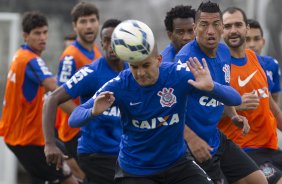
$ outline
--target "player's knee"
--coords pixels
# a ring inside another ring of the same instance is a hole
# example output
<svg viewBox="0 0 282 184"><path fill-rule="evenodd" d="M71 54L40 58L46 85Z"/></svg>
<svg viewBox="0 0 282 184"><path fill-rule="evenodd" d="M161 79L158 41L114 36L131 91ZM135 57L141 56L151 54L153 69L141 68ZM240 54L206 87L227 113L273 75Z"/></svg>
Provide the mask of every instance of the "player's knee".
<svg viewBox="0 0 282 184"><path fill-rule="evenodd" d="M268 182L264 174L261 170L258 170L254 172L241 179L238 181L234 182L234 184L246 184L250 183L263 184L268 184Z"/></svg>

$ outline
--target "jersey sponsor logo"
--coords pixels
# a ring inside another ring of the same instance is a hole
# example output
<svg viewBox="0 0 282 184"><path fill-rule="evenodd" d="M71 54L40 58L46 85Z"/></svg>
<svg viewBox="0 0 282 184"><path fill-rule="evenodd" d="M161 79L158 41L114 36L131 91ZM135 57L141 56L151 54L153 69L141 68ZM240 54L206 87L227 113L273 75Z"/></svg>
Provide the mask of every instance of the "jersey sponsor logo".
<svg viewBox="0 0 282 184"><path fill-rule="evenodd" d="M218 101L213 98L207 97L208 96L203 96L199 99L199 103L203 106L210 107L215 107L219 106L224 105L222 102Z"/></svg>
<svg viewBox="0 0 282 184"><path fill-rule="evenodd" d="M174 89L172 88L163 88L161 92L160 90L158 93L158 96L162 97L160 99L160 103L162 106L163 107L170 107L174 104L176 103L176 97L173 93Z"/></svg>
<svg viewBox="0 0 282 184"><path fill-rule="evenodd" d="M52 75L52 74L49 70L45 63L42 59L43 58L38 57L37 60L37 62L40 68L44 75Z"/></svg>
<svg viewBox="0 0 282 184"><path fill-rule="evenodd" d="M93 70L88 67L85 67L81 69L72 76L71 79L66 82L67 87L70 89L73 87L73 84L77 84L80 81L86 76L87 76L91 73L95 71Z"/></svg>
<svg viewBox="0 0 282 184"><path fill-rule="evenodd" d="M242 80L239 75L238 79L238 83L240 87L242 87L246 85L252 78L255 74L256 74L257 70L255 71L248 76L248 77L243 80Z"/></svg>
<svg viewBox="0 0 282 184"><path fill-rule="evenodd" d="M119 117L120 115L120 111L118 107L116 106L112 106L114 107L108 108L105 112L104 110L103 115L112 116Z"/></svg>
<svg viewBox="0 0 282 184"><path fill-rule="evenodd" d="M222 69L225 74L225 81L226 83L230 83L230 65L226 64L225 64Z"/></svg>
<svg viewBox="0 0 282 184"><path fill-rule="evenodd" d="M73 56L65 56L63 61L62 61L63 63L62 70L60 74L59 81L62 83L64 83L68 81L72 75L72 66L74 61L73 60Z"/></svg>
<svg viewBox="0 0 282 184"><path fill-rule="evenodd" d="M173 125L177 123L179 123L179 117L178 113L176 113L170 116L160 117L154 118L150 120L141 120L143 121L135 120L133 118L132 122L133 126L134 126L141 129L154 129L163 126L169 126Z"/></svg>

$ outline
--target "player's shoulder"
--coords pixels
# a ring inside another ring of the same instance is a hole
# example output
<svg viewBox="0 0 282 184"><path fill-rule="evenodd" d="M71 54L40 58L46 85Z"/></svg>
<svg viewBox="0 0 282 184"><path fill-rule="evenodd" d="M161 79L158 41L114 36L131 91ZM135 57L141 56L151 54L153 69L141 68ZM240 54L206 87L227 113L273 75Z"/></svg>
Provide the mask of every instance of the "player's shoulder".
<svg viewBox="0 0 282 184"><path fill-rule="evenodd" d="M218 55L221 59L222 60L227 60L225 59L230 60L231 58L231 54L230 50L226 44L220 42L218 45L217 53Z"/></svg>
<svg viewBox="0 0 282 184"><path fill-rule="evenodd" d="M71 55L76 54L78 50L77 49L74 45L69 45L69 46L64 49L66 50L64 50L62 55L67 55L65 54Z"/></svg>
<svg viewBox="0 0 282 184"><path fill-rule="evenodd" d="M14 59L18 59L23 60L25 59L30 60L36 58L40 58L40 56L33 51L30 47L26 45L22 45L20 49L19 48L15 54Z"/></svg>
<svg viewBox="0 0 282 184"><path fill-rule="evenodd" d="M229 52L229 49L227 45L225 43L219 42L218 47L219 50L228 50Z"/></svg>
<svg viewBox="0 0 282 184"><path fill-rule="evenodd" d="M120 76L120 78L125 79L126 79L131 76L132 76L132 74L129 68L127 69L126 69L120 72L118 76Z"/></svg>
<svg viewBox="0 0 282 184"><path fill-rule="evenodd" d="M187 53L190 53L195 47L197 45L196 40L195 38L194 40L184 45L180 50L177 55L178 56L185 56L189 54Z"/></svg>
<svg viewBox="0 0 282 184"><path fill-rule="evenodd" d="M167 79L168 80L171 78L175 79L174 80L178 79L180 75L184 72L190 71L186 63L178 62L173 62L175 63L168 62L170 63L162 63L162 65L160 67L160 73L165 75L162 76L162 77Z"/></svg>
<svg viewBox="0 0 282 184"><path fill-rule="evenodd" d="M279 64L277 60L274 58L270 56L260 56L265 62L269 62L275 64L279 65L277 64Z"/></svg>
<svg viewBox="0 0 282 184"><path fill-rule="evenodd" d="M103 76L105 71L104 70L105 66L104 66L106 62L104 57L101 57L94 61L89 64L85 65L76 72L79 73L85 73L86 76L86 73L91 73L91 76L90 77Z"/></svg>
<svg viewBox="0 0 282 184"><path fill-rule="evenodd" d="M172 43L170 43L161 51L161 55L164 56L165 56L171 53L172 52L176 52L174 46L173 47Z"/></svg>
<svg viewBox="0 0 282 184"><path fill-rule="evenodd" d="M230 55L230 50L226 44L220 42L218 45L218 49L217 49L219 53L223 54L227 54Z"/></svg>
<svg viewBox="0 0 282 184"><path fill-rule="evenodd" d="M104 67L105 63L106 65L106 60L104 56L103 56L99 58L90 63L91 64L85 65L88 66L94 69L98 69Z"/></svg>

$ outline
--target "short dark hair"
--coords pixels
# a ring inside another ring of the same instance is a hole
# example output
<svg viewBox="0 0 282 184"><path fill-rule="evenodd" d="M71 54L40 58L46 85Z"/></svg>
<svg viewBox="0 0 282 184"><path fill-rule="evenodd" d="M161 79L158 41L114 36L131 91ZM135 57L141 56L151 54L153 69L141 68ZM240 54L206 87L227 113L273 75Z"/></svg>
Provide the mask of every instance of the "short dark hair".
<svg viewBox="0 0 282 184"><path fill-rule="evenodd" d="M230 7L226 9L225 9L222 14L222 15L226 13L227 12L231 14L232 14L238 11L242 14L243 18L243 20L247 26L247 17L245 13L241 8L235 7Z"/></svg>
<svg viewBox="0 0 282 184"><path fill-rule="evenodd" d="M48 26L48 22L46 17L42 14L40 12L34 11L30 11L32 12L25 12L22 19L22 31L26 33L30 33L33 29L38 28L45 26Z"/></svg>
<svg viewBox="0 0 282 184"><path fill-rule="evenodd" d="M102 30L106 28L113 27L114 28L119 24L121 23L121 20L115 19L109 19L105 21L102 26L100 33L100 37L102 37Z"/></svg>
<svg viewBox="0 0 282 184"><path fill-rule="evenodd" d="M201 12L212 13L219 13L221 18L222 14L222 13L218 4L216 3L214 3L210 1L206 2L202 2L199 6L196 12L195 19L197 21L199 19Z"/></svg>
<svg viewBox="0 0 282 184"><path fill-rule="evenodd" d="M259 29L261 33L262 38L263 36L263 30L260 24L257 20L251 19L247 19L247 22L250 28L253 29L251 28L255 29Z"/></svg>
<svg viewBox="0 0 282 184"><path fill-rule="evenodd" d="M177 5L179 6L176 6L166 13L166 16L164 21L167 32L168 31L172 32L173 30L173 20L177 18L193 18L194 22L195 20L195 14L196 12L194 8L193 10L191 6Z"/></svg>
<svg viewBox="0 0 282 184"><path fill-rule="evenodd" d="M72 33L65 35L64 38L65 42L67 40L76 40L77 35L75 33Z"/></svg>
<svg viewBox="0 0 282 184"><path fill-rule="evenodd" d="M93 14L96 15L98 20L99 20L99 11L97 7L96 8L95 4L87 2L80 2L74 6L71 12L72 20L74 22L75 22L80 18L78 17L93 15Z"/></svg>

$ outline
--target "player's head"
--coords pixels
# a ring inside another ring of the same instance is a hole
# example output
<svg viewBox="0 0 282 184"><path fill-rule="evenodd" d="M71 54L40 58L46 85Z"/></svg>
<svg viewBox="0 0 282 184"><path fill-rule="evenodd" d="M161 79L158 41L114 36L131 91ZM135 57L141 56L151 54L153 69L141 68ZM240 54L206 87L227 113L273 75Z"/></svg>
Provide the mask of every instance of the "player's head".
<svg viewBox="0 0 282 184"><path fill-rule="evenodd" d="M216 49L221 38L221 36L223 29L221 14L221 11L218 4L209 1L207 2L202 2L199 7L196 13L195 18L195 24L194 28L196 36L197 41L200 47L205 53L208 52L214 52Z"/></svg>
<svg viewBox="0 0 282 184"><path fill-rule="evenodd" d="M134 78L140 86L150 86L156 83L159 77L159 68L161 63L162 57L159 53L157 47L157 45L156 42L153 50L149 57L142 61L137 63L129 63L129 66L131 71Z"/></svg>
<svg viewBox="0 0 282 184"><path fill-rule="evenodd" d="M71 34L66 34L68 35L64 36L64 43L65 47L69 46L70 45L75 41L77 36L76 35L75 33L69 33Z"/></svg>
<svg viewBox="0 0 282 184"><path fill-rule="evenodd" d="M179 5L174 7L169 11L166 14L165 20L164 21L167 33L168 36L177 51L179 51L185 44L189 42L195 38L195 36L193 28L195 20L195 15L196 11L190 6Z"/></svg>
<svg viewBox="0 0 282 184"><path fill-rule="evenodd" d="M265 43L265 39L263 37L263 31L258 21L257 21L253 19L248 19L247 22L249 26L250 29L247 31L246 42L246 48L252 49L253 50L259 54L261 54L262 48L263 48Z"/></svg>
<svg viewBox="0 0 282 184"><path fill-rule="evenodd" d="M117 56L113 51L112 47L111 46L111 37L113 32L115 28L121 21L116 19L108 19L107 22L106 20L102 26L100 34L101 40L101 44L103 51L103 53L106 59L111 62L112 61L116 61L120 60Z"/></svg>
<svg viewBox="0 0 282 184"><path fill-rule="evenodd" d="M78 4L74 6L71 12L72 19L74 31L75 31L78 37L78 41L87 44L93 44L95 40L99 30L99 13L98 9L93 3L83 2L79 2Z"/></svg>
<svg viewBox="0 0 282 184"><path fill-rule="evenodd" d="M48 34L48 23L46 17L42 14L38 12L27 12L23 15L22 24L22 28L24 41L38 54L40 55L43 50L45 50L47 42Z"/></svg>
<svg viewBox="0 0 282 184"><path fill-rule="evenodd" d="M224 10L224 11L222 15L224 27L223 36L223 38L225 42L231 49L233 48L237 48L245 46L246 34L248 30L247 19L245 12L241 9L236 7L231 7Z"/></svg>

